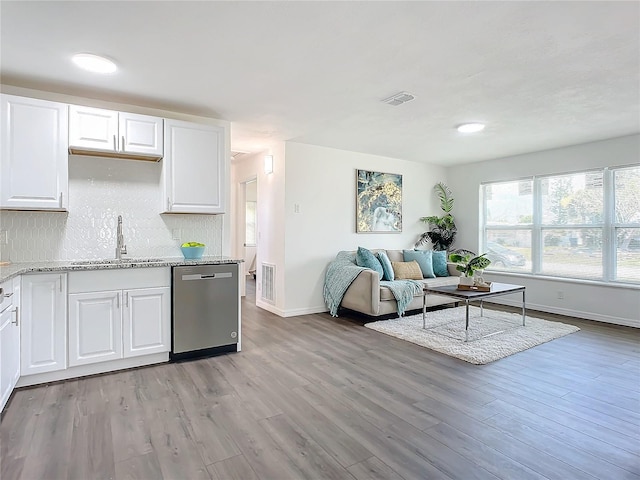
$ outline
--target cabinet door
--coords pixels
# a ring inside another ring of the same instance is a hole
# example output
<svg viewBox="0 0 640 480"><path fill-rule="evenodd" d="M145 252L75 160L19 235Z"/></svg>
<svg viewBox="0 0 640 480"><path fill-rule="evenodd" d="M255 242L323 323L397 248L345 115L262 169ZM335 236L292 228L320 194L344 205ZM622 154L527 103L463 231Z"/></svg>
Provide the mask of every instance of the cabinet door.
<svg viewBox="0 0 640 480"><path fill-rule="evenodd" d="M69 146L72 151L76 149L88 151L93 151L116 152L118 149L118 112L114 111L80 106L71 105L69 113Z"/></svg>
<svg viewBox="0 0 640 480"><path fill-rule="evenodd" d="M136 289L124 291L123 329L124 357L130 357L155 353L166 352L170 351L170 287L158 288Z"/></svg>
<svg viewBox="0 0 640 480"><path fill-rule="evenodd" d="M74 366L102 362L122 358L122 325L120 304L122 291L106 291L89 293L69 294L69 365Z"/></svg>
<svg viewBox="0 0 640 480"><path fill-rule="evenodd" d="M0 123L0 208L24 210L65 210L68 206L68 106L65 104L1 94L0 101L1 118Z"/></svg>
<svg viewBox="0 0 640 480"><path fill-rule="evenodd" d="M21 375L27 375L55 371L65 369L67 365L67 332L66 328L67 312L66 306L67 280L67 274L49 273L51 274L28 274L22 276L21 325Z"/></svg>
<svg viewBox="0 0 640 480"><path fill-rule="evenodd" d="M163 157L163 118L121 112L119 115L119 148L121 152L147 155L159 158Z"/></svg>
<svg viewBox="0 0 640 480"><path fill-rule="evenodd" d="M0 413L8 400L19 377L20 371L20 334L18 322L18 307L15 305L0 314Z"/></svg>
<svg viewBox="0 0 640 480"><path fill-rule="evenodd" d="M165 124L165 135L164 139L165 153L163 163L163 179L164 191L162 211L168 213L191 213L212 214L225 213L225 185L225 128L166 119Z"/></svg>

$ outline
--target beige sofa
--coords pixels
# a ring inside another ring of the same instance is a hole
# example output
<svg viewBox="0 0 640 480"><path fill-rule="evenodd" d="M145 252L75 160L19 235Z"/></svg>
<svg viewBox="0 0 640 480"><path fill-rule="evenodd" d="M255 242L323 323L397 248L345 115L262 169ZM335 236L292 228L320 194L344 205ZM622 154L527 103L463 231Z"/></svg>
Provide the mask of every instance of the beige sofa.
<svg viewBox="0 0 640 480"><path fill-rule="evenodd" d="M389 288L380 286L380 278L377 272L368 269L360 272L356 278L347 289L340 305L341 307L371 316L378 316L397 313L397 303ZM458 285L460 273L456 269L454 264L448 264L449 277L426 278L421 281L426 285L433 286ZM456 298L429 294L427 298L427 307L431 307L444 304L457 302ZM391 262L404 262L403 250L385 250ZM422 309L423 305L423 299L422 294L417 294L408 306L406 311ZM381 250L371 250L375 253Z"/></svg>

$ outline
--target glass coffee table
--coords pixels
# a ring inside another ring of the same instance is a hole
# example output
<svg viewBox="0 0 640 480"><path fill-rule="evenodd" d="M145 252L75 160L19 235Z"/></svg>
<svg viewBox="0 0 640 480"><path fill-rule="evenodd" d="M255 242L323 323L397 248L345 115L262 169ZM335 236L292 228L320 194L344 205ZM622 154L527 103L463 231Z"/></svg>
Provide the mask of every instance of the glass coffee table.
<svg viewBox="0 0 640 480"><path fill-rule="evenodd" d="M502 283L492 282L490 291L468 290L459 290L456 286L424 287L423 292L423 329L426 328L426 315L427 295L432 294L442 295L452 297L464 301L466 306L465 339L468 343L469 315L469 303L472 301L480 301L480 316L483 317L483 301L488 298L522 292L522 325L525 326L526 311L525 298L525 286L515 285Z"/></svg>

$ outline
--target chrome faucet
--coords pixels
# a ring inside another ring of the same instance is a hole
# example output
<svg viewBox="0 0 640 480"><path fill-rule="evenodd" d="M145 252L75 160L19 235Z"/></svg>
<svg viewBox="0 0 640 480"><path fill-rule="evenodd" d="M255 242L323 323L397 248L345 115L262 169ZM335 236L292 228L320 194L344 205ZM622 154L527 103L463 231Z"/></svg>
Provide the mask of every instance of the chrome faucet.
<svg viewBox="0 0 640 480"><path fill-rule="evenodd" d="M122 256L127 254L126 244L125 246L124 241L122 227L122 216L120 215L118 216L117 231L117 244L115 252L115 256L116 260L121 260Z"/></svg>

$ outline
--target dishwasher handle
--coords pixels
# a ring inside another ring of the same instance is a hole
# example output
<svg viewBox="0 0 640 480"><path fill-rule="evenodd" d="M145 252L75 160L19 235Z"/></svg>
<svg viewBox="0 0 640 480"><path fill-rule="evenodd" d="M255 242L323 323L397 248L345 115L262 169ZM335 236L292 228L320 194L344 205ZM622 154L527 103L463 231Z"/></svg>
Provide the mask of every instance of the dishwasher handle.
<svg viewBox="0 0 640 480"><path fill-rule="evenodd" d="M233 277L232 272L219 272L221 273L203 274L189 274L181 276L181 280L185 281L196 280L204 280L224 278L229 278Z"/></svg>

